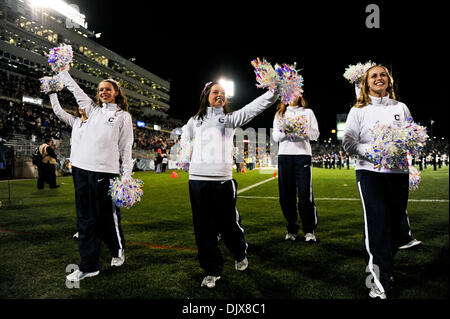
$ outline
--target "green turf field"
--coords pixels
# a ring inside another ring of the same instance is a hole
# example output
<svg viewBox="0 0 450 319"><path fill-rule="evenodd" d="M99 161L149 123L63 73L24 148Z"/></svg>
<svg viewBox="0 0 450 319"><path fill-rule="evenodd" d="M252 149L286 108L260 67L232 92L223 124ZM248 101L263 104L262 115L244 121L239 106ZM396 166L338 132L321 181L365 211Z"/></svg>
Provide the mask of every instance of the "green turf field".
<svg viewBox="0 0 450 319"><path fill-rule="evenodd" d="M214 289L200 288L203 274L196 257L196 250L188 192L188 174L178 171L179 178L170 179L170 172L158 175L152 172L139 172L134 175L145 182L143 200L130 210L122 209L122 225L127 243L125 264L119 268L111 268L109 252L103 245L103 268L99 276L81 281L79 288L66 288L66 266L79 263L77 243L72 238L76 228L73 184L71 177L58 178L60 189L37 191L35 180L0 182L0 298L116 298L223 299L367 299L363 238L363 215L353 170L330 170L313 168L313 184L319 221L316 233L319 243L312 245L301 242L284 242L285 224L278 202L277 179L239 193L237 205L248 242L249 268L244 272L234 271L234 260L221 242L225 262L224 273ZM448 166L434 171L429 168L422 173L422 182L418 190L410 193L408 211L414 237L425 242L422 249L411 251L400 251L395 258L395 285L388 298L448 299L449 172ZM234 174L240 190L272 177L274 173L262 174L256 171Z"/></svg>

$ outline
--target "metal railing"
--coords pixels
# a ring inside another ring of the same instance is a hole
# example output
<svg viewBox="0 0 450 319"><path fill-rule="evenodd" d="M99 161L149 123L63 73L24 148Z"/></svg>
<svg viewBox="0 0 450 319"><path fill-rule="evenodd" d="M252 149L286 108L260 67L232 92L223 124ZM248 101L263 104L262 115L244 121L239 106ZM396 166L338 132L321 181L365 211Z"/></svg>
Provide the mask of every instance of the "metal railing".
<svg viewBox="0 0 450 319"><path fill-rule="evenodd" d="M31 160L32 155L35 151L42 143L42 142L33 141L29 139L27 139L25 135L21 134L14 134L12 138L7 141L4 145L6 146L10 146L14 148L15 156L17 158L21 158L25 160ZM59 145L55 152L58 158L70 158L70 137L67 132L63 132L60 141ZM156 158L154 152L146 150L132 150L132 158L152 159Z"/></svg>

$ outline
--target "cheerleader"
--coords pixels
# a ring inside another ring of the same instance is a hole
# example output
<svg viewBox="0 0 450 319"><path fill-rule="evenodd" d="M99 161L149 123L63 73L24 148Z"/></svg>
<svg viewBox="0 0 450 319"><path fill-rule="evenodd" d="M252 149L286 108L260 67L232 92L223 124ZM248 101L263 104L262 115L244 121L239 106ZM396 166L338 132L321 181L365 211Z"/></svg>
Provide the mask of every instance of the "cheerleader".
<svg viewBox="0 0 450 319"><path fill-rule="evenodd" d="M193 223L200 265L205 272L205 276L200 286L211 288L215 287L215 282L220 278L223 267L223 259L218 246L219 235L235 259L235 269L242 272L248 267L247 250L247 244L236 206L237 192L237 182L232 178L233 152L233 137L235 133L235 129L247 123L275 102L279 95L269 91L242 108L232 113L230 112L224 89L218 82L210 82L205 85L200 97L200 106L196 115L192 117L182 129L181 144L183 149L182 158L184 162L190 162L189 169L189 189L190 199L193 216Z"/></svg>
<svg viewBox="0 0 450 319"><path fill-rule="evenodd" d="M283 102L280 103L273 122L273 128L272 137L275 142L279 142L278 159L278 177L279 199L282 212L287 222L285 240L290 240L295 241L299 230L298 213L302 222L302 229L305 236L305 241L311 243L316 243L315 230L318 222L317 215L317 210L314 201L312 182L312 171L311 160L312 154L310 142L317 140L320 134L317 121L313 111L307 107L307 102L300 94L296 99L290 102L287 107ZM287 135L280 126L283 120L289 119L292 121L301 117L307 120L304 135ZM301 103L299 107L299 99Z"/></svg>
<svg viewBox="0 0 450 319"><path fill-rule="evenodd" d="M133 129L131 117L128 111L127 100L117 82L111 79L101 81L98 85L97 97L95 102L87 96L70 76L67 67L59 70L58 77L73 94L79 106L86 114L89 119L79 143L71 152L72 170L75 189L79 251L81 258L79 269L68 275L66 280L75 281L98 275L101 268L101 262L100 257L102 240L106 243L112 256L111 266L121 266L125 260L125 242L121 224L120 210L114 203L108 194L110 180L118 176L120 168L119 158L122 162L122 181L131 179L132 169L132 159Z"/></svg>
<svg viewBox="0 0 450 319"><path fill-rule="evenodd" d="M420 241L412 237L412 233L409 220L409 217L407 213L407 210L405 209L402 219L401 226L401 238L399 242L399 246L398 249L400 250L404 250L417 248L422 246L423 245L422 241ZM356 98L357 100L360 96L361 88L361 83L362 82L359 81L355 82L355 88Z"/></svg>
<svg viewBox="0 0 450 319"><path fill-rule="evenodd" d="M393 259L403 239L402 223L404 219L408 201L409 183L408 171L397 169L376 169L366 156L366 152L371 148L373 139L370 130L378 122L387 124L397 121L404 121L411 116L408 107L404 104L396 100L393 88L393 80L387 69L380 65L374 65L366 71L361 81L361 91L356 103L349 112L342 143L345 150L351 154L356 154L358 158L355 166L357 186L362 200L364 215L364 238L366 252L365 256L367 267L374 279L374 283L369 293L370 298L377 298L386 299L386 293L391 287L393 268Z"/></svg>

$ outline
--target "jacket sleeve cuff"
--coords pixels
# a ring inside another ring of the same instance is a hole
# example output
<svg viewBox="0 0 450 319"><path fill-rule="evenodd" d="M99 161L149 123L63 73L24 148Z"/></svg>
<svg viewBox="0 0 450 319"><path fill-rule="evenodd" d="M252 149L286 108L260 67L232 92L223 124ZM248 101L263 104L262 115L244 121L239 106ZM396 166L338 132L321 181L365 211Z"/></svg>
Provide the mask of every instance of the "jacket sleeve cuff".
<svg viewBox="0 0 450 319"><path fill-rule="evenodd" d="M371 147L371 144L367 143L363 144L359 144L357 147L357 151L358 155L365 157L367 157L367 155Z"/></svg>

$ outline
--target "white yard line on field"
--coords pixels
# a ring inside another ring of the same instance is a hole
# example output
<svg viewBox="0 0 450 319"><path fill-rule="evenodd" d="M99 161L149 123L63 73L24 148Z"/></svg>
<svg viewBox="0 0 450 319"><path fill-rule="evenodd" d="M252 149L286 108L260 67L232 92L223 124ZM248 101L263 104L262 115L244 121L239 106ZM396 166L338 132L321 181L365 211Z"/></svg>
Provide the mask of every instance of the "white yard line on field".
<svg viewBox="0 0 450 319"><path fill-rule="evenodd" d="M237 194L240 194L248 190L270 181L274 179L276 179L276 177L272 177L270 178L262 181L255 184L249 186L238 191ZM360 198L314 198L314 200L319 200L340 201L360 201ZM407 201L412 202L449 202L449 200L435 199L410 199ZM266 196L248 196L240 195L239 198L256 199L274 199L278 200L279 198L280 197Z"/></svg>
<svg viewBox="0 0 450 319"><path fill-rule="evenodd" d="M237 191L237 194L239 194L253 188L265 183L274 179L276 179L276 177L272 177L268 179L267 179L252 185Z"/></svg>
<svg viewBox="0 0 450 319"><path fill-rule="evenodd" d="M315 201L318 200L342 201L360 201L360 198L314 198ZM449 202L449 200L431 199L410 199L407 201L412 202ZM274 199L278 200L279 198L280 197L262 196L246 196L242 195L238 197L240 198L255 199Z"/></svg>

